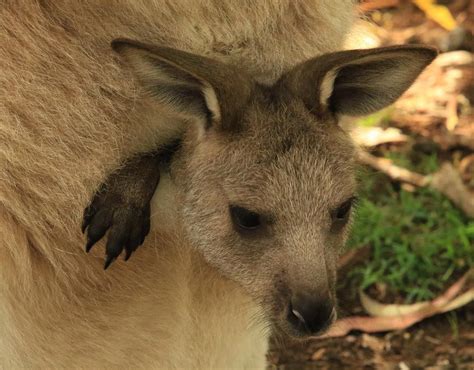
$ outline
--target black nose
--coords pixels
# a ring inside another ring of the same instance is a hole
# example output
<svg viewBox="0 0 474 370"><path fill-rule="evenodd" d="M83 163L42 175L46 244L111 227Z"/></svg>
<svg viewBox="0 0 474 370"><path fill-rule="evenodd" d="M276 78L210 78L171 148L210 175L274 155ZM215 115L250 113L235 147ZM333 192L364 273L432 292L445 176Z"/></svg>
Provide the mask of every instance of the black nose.
<svg viewBox="0 0 474 370"><path fill-rule="evenodd" d="M328 298L328 299L315 298L307 296L295 296L290 303L287 318L290 324L296 331L299 335L311 335L322 334L333 322L336 318L336 312L333 305Z"/></svg>

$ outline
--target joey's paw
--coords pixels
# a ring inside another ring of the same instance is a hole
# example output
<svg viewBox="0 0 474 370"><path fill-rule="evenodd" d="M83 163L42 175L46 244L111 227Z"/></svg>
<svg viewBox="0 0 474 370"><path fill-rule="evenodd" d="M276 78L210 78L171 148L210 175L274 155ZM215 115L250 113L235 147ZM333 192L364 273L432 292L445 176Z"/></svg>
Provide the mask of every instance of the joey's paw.
<svg viewBox="0 0 474 370"><path fill-rule="evenodd" d="M125 261L129 259L131 255L143 242L150 230L150 205L148 201L143 204L131 204L124 201L121 197L112 195L102 188L95 196L90 205L85 209L82 226L82 231L87 233L86 252L89 252L94 245L103 238L107 231L106 255L104 269L107 269L114 260L125 250Z"/></svg>

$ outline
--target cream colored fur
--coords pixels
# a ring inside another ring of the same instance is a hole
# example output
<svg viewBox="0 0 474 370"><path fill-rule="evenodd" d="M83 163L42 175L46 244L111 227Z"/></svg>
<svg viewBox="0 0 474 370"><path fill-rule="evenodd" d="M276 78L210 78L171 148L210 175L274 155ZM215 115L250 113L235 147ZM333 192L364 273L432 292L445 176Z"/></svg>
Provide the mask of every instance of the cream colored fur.
<svg viewBox="0 0 474 370"><path fill-rule="evenodd" d="M283 71L307 58L339 48L352 22L351 0L282 0L267 1L207 0L191 1L139 0L121 1L2 0L0 4L0 368L26 368L264 368L269 330L258 305L240 288L207 265L181 236L179 218L174 211L180 200L166 180L161 181L157 197L165 197L154 206L152 232L146 242L127 264L118 261L107 274L102 271L103 250L97 246L90 257L83 252L84 239L79 230L82 211L97 187L111 171L130 155L153 148L180 129L176 119L162 112L154 116L150 101L141 98L130 74L122 68L109 46L112 39L122 37L178 48L243 66L260 81L273 81Z"/></svg>

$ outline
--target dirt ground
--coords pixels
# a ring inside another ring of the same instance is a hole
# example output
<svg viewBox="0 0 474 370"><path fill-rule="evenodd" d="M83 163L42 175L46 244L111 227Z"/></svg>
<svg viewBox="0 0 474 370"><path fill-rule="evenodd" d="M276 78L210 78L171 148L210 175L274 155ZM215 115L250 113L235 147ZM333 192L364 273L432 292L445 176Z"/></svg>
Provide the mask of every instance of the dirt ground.
<svg viewBox="0 0 474 370"><path fill-rule="evenodd" d="M457 312L458 328L457 333L449 320L449 314L432 317L406 330L381 334L374 334L354 333L345 337L316 340L305 343L280 343L274 345L274 350L270 353L269 358L274 367L281 370L312 369L466 369L474 369L474 306L472 304Z"/></svg>
<svg viewBox="0 0 474 370"><path fill-rule="evenodd" d="M459 151L466 162L456 165L468 187L474 190L474 112L472 108L474 99L474 42L472 36L474 29L474 0L437 1L447 6L462 29L449 32L428 17L409 0L369 0L361 5L367 17L374 25L372 30L374 37L380 45L407 43L425 43L436 47L445 52L396 106L396 113L391 119L390 125L417 136L422 146L433 143L441 148L446 158L452 158L455 151ZM274 339L271 352L268 357L271 364L269 368L282 369L474 369L474 301L463 308L451 313L431 317L405 330L375 334L354 332L345 337L313 340L303 343L288 343L279 338ZM363 310L357 300L343 298L355 295L346 288L341 289L339 293L342 315L361 314Z"/></svg>

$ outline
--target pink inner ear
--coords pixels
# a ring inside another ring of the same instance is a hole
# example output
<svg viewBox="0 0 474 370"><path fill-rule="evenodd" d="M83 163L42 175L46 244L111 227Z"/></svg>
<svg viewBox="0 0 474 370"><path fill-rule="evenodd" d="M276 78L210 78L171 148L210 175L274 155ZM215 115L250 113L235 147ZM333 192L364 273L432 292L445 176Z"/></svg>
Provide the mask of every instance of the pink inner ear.
<svg viewBox="0 0 474 370"><path fill-rule="evenodd" d="M328 106L328 101L333 91L334 86L334 82L337 76L337 70L334 69L327 72L322 81L319 92L319 100L320 104L324 107Z"/></svg>
<svg viewBox="0 0 474 370"><path fill-rule="evenodd" d="M221 119L221 113L218 99L217 98L215 91L210 85L208 85L203 87L203 94L208 108L212 115L211 119L215 121L220 121Z"/></svg>

